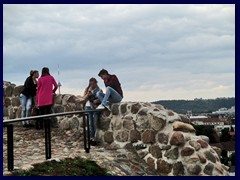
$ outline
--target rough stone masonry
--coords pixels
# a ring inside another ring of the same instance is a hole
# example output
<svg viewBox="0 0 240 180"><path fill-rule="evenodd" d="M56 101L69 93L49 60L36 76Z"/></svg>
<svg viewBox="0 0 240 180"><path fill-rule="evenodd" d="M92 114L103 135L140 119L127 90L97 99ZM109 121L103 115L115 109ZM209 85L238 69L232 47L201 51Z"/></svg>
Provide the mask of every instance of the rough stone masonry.
<svg viewBox="0 0 240 180"><path fill-rule="evenodd" d="M227 166L221 164L220 159L221 150L219 148L210 146L208 142L208 138L204 136L196 136L194 127L189 124L182 122L185 117L174 112L166 109L162 106L143 102L124 102L111 105L111 112L105 110L101 115L99 121L96 122L96 139L101 142L101 146L107 149L119 149L124 148L136 151L137 155L147 163L151 167L156 169L161 175L172 176L224 176L229 175ZM10 118L11 119L20 117L21 107L20 105L19 96L22 86L17 86L5 81L3 86L4 92L4 119ZM55 98L54 113L62 112L73 111L82 109L82 99L80 96L67 95L59 95ZM65 117L57 117L57 122L62 130L72 130L77 134L82 133L82 118L78 116L67 116Z"/></svg>

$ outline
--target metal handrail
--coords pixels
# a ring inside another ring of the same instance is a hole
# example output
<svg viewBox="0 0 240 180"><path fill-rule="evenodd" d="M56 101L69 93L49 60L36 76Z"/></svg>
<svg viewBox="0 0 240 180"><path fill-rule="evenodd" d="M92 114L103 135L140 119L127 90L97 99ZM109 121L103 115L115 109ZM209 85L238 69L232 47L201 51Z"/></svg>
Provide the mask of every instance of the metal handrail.
<svg viewBox="0 0 240 180"><path fill-rule="evenodd" d="M11 171L14 169L14 159L13 142L14 144L13 137L13 124L17 122L25 121L30 120L37 120L42 119L45 123L45 149L46 159L51 159L51 133L50 122L48 118L59 116L64 116L76 114L79 114L83 116L83 126L84 144L84 148L86 153L90 153L90 139L89 122L89 118L88 114L92 112L93 113L100 112L98 113L105 111L101 109L101 110L96 109L94 110L90 110L74 111L70 112L58 113L44 115L28 117L24 118L20 118L4 120L3 121L4 126L7 127L7 148L8 170Z"/></svg>
<svg viewBox="0 0 240 180"><path fill-rule="evenodd" d="M56 113L44 115L34 116L23 118L19 118L11 119L3 120L4 125L5 124L19 122L29 120L35 120L43 118L49 118L59 116L64 116L76 114L80 114L94 112L101 112L104 110L100 109L96 109L94 110L88 110L76 111L66 112L60 113Z"/></svg>

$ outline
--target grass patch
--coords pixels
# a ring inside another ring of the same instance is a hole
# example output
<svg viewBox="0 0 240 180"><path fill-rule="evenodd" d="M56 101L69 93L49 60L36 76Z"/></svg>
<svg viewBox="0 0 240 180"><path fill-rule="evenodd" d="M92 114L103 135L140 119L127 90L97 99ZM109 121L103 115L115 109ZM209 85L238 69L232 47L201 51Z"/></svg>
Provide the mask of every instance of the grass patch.
<svg viewBox="0 0 240 180"><path fill-rule="evenodd" d="M107 173L107 170L97 165L95 161L87 160L78 157L74 159L68 158L59 162L55 161L55 160L37 164L33 164L34 168L27 171L21 170L12 172L12 176L111 176L111 174Z"/></svg>

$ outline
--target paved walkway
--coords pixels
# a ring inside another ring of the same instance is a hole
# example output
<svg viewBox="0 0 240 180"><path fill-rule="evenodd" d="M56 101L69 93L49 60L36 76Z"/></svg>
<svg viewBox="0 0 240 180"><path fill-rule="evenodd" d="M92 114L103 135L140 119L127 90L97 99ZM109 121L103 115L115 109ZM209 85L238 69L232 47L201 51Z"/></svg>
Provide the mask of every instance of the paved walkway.
<svg viewBox="0 0 240 180"><path fill-rule="evenodd" d="M125 149L111 150L107 150L99 146L91 147L90 153L85 153L83 142L83 138L82 134L78 134L71 131L64 132L57 128L53 128L51 133L52 137L52 159L63 159L68 157L72 157L72 158L80 156L80 157L94 160L99 165L107 169L110 174L121 176L127 176L131 175L135 176L152 175L159 175L156 171L151 168L149 168L143 160L137 158L136 154ZM33 128L24 128L20 126L14 126L14 169L21 169L33 164L43 162L45 161L45 149L44 134L44 130L37 130ZM6 128L4 128L3 147L4 152L4 156L3 160L4 170L3 175L10 174L7 170L7 159L6 152L7 154L6 139L7 135Z"/></svg>

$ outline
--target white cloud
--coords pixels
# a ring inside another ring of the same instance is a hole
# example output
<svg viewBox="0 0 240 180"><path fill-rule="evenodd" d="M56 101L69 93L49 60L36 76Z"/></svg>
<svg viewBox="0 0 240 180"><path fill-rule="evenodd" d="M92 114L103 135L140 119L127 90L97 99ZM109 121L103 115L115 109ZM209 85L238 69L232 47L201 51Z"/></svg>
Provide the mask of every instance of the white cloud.
<svg viewBox="0 0 240 180"><path fill-rule="evenodd" d="M148 4L124 5L108 4L92 5L85 4L75 5L14 5L4 4L3 9L3 72L4 80L23 83L31 68L40 70L45 66L49 67L51 72L57 80L57 67L60 63L61 73L60 79L63 85L62 89L65 93L70 92L78 94L87 84L90 77L97 77L101 87L105 87L97 75L100 69L105 68L111 73L117 74L124 90L125 100L134 100L153 101L159 99L189 99L197 97L202 97L235 96L235 5L167 5L163 4L155 5Z"/></svg>

